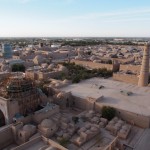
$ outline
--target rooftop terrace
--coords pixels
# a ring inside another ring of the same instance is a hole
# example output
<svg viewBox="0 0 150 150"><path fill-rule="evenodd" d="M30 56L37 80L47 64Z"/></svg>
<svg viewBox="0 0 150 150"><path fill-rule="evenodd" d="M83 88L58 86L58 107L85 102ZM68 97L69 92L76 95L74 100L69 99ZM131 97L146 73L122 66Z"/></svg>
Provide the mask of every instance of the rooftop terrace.
<svg viewBox="0 0 150 150"><path fill-rule="evenodd" d="M139 114L146 116L150 116L150 87L139 87L135 85L125 83L117 81L113 81L112 79L92 78L93 79L86 80L81 82L77 84L73 84L66 87L61 88L60 90L67 92L71 91L73 95L78 97L85 98L85 99L88 97L96 98L96 99L102 96L104 96L104 97L100 102L101 104L106 105L112 106L116 108L120 108L120 109ZM127 91L134 93L130 95L131 96L126 95ZM100 86L104 86L104 88L100 88ZM123 91L125 92L120 92Z"/></svg>

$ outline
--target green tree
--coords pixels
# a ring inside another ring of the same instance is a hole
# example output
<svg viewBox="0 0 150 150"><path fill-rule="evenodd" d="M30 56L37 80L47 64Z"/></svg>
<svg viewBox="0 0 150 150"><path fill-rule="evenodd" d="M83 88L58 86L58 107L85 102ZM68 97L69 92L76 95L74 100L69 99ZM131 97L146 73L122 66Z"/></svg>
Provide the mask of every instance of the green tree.
<svg viewBox="0 0 150 150"><path fill-rule="evenodd" d="M25 72L25 66L22 64L16 64L12 65L12 72Z"/></svg>
<svg viewBox="0 0 150 150"><path fill-rule="evenodd" d="M107 119L110 120L115 117L116 112L114 108L108 106L104 106L102 109L102 117Z"/></svg>

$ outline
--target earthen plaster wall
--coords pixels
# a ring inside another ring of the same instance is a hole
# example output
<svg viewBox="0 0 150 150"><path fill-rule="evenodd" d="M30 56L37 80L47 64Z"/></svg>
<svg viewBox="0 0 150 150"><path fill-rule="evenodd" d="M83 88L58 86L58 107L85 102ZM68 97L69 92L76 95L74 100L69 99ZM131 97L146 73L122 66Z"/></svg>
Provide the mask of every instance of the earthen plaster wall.
<svg viewBox="0 0 150 150"><path fill-rule="evenodd" d="M124 74L118 73L113 73L113 79L115 80L124 82L133 84L137 85L138 83L138 79L137 75Z"/></svg>

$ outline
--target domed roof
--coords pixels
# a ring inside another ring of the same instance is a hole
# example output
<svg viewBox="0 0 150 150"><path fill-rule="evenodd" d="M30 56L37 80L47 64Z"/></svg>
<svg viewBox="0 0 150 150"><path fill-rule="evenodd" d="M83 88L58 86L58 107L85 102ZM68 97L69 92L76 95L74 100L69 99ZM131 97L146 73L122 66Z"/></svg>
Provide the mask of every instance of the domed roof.
<svg viewBox="0 0 150 150"><path fill-rule="evenodd" d="M115 126L119 126L123 125L119 122L115 124Z"/></svg>
<svg viewBox="0 0 150 150"><path fill-rule="evenodd" d="M120 120L117 122L123 124L123 122L124 121Z"/></svg>
<svg viewBox="0 0 150 150"><path fill-rule="evenodd" d="M95 60L92 62L96 63L100 63L100 61L99 60Z"/></svg>
<svg viewBox="0 0 150 150"><path fill-rule="evenodd" d="M48 64L46 63L44 63L40 65L44 68L47 68L48 66Z"/></svg>
<svg viewBox="0 0 150 150"><path fill-rule="evenodd" d="M89 134L91 134L91 132L92 131L88 130L84 133Z"/></svg>
<svg viewBox="0 0 150 150"><path fill-rule="evenodd" d="M126 132L123 128L122 130L121 128L120 133L124 133L123 134Z"/></svg>
<svg viewBox="0 0 150 150"><path fill-rule="evenodd" d="M61 92L57 94L57 98L63 98L64 97L64 93L62 92Z"/></svg>
<svg viewBox="0 0 150 150"><path fill-rule="evenodd" d="M125 125L121 127L123 128L121 129L128 130L128 127L129 126Z"/></svg>
<svg viewBox="0 0 150 150"><path fill-rule="evenodd" d="M118 121L118 117L114 117L114 119L113 119L115 122Z"/></svg>
<svg viewBox="0 0 150 150"><path fill-rule="evenodd" d="M55 84L55 87L58 87L62 84L60 83L59 82Z"/></svg>
<svg viewBox="0 0 150 150"><path fill-rule="evenodd" d="M6 64L6 60L4 59L1 64Z"/></svg>
<svg viewBox="0 0 150 150"><path fill-rule="evenodd" d="M67 68L65 66L61 65L60 65L58 70L61 71L67 71Z"/></svg>
<svg viewBox="0 0 150 150"><path fill-rule="evenodd" d="M64 133L63 136L63 138L67 139L71 136L67 133Z"/></svg>
<svg viewBox="0 0 150 150"><path fill-rule="evenodd" d="M45 128L49 128L53 126L54 124L55 123L51 120L49 119L45 119L41 122L41 126Z"/></svg>
<svg viewBox="0 0 150 150"><path fill-rule="evenodd" d="M53 69L54 68L54 64L50 64L48 67L48 69Z"/></svg>
<svg viewBox="0 0 150 150"><path fill-rule="evenodd" d="M52 82L50 83L55 84L56 84L60 82L56 80L52 80Z"/></svg>
<svg viewBox="0 0 150 150"><path fill-rule="evenodd" d="M115 126L113 127L117 130L119 130L119 126Z"/></svg>
<svg viewBox="0 0 150 150"><path fill-rule="evenodd" d="M24 125L23 127L23 131L30 132L34 132L36 129L37 128L33 125Z"/></svg>
<svg viewBox="0 0 150 150"><path fill-rule="evenodd" d="M90 114L94 114L95 113L94 110L90 110L89 112Z"/></svg>
<svg viewBox="0 0 150 150"><path fill-rule="evenodd" d="M95 117L91 120L95 121L99 121L100 119L97 117Z"/></svg>
<svg viewBox="0 0 150 150"><path fill-rule="evenodd" d="M82 56L80 55L78 56L76 56L75 59L78 60L82 59Z"/></svg>
<svg viewBox="0 0 150 150"><path fill-rule="evenodd" d="M94 132L98 131L98 128L94 127L90 127L92 128L90 130Z"/></svg>
<svg viewBox="0 0 150 150"><path fill-rule="evenodd" d="M86 124L85 127L87 129L88 129L92 126L90 124Z"/></svg>
<svg viewBox="0 0 150 150"><path fill-rule="evenodd" d="M67 84L71 82L70 81L66 79L64 81L63 79L63 83Z"/></svg>
<svg viewBox="0 0 150 150"><path fill-rule="evenodd" d="M85 126L84 128L83 126L80 130L81 132L85 132L86 130Z"/></svg>
<svg viewBox="0 0 150 150"><path fill-rule="evenodd" d="M89 118L92 118L93 116L93 114L87 113L85 116Z"/></svg>
<svg viewBox="0 0 150 150"><path fill-rule="evenodd" d="M90 60L94 61L97 57L93 55L90 57Z"/></svg>
<svg viewBox="0 0 150 150"><path fill-rule="evenodd" d="M40 55L39 55L35 56L34 60L35 59L40 60L38 59L42 59L44 58Z"/></svg>
<svg viewBox="0 0 150 150"><path fill-rule="evenodd" d="M116 121L112 120L108 123L111 124L115 124L115 122Z"/></svg>
<svg viewBox="0 0 150 150"><path fill-rule="evenodd" d="M104 122L101 122L98 124L103 126L104 124Z"/></svg>

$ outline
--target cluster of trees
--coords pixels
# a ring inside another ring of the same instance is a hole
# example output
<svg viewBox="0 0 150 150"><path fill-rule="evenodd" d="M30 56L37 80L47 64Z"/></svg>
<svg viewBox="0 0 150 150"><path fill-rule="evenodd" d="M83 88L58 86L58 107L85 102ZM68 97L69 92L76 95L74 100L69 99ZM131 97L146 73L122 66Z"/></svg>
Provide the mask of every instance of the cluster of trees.
<svg viewBox="0 0 150 150"><path fill-rule="evenodd" d="M103 45L107 44L118 45L138 45L138 43L135 43L131 41L122 41L118 42L120 41L114 42L115 41L112 42L113 39L103 40L97 40L89 39L91 40L87 40L73 41L63 41L62 46L68 45L73 46L86 46L91 45L89 46L96 45L101 45L99 44ZM141 45L142 47L142 44Z"/></svg>
<svg viewBox="0 0 150 150"><path fill-rule="evenodd" d="M102 109L102 117L107 119L110 120L114 118L116 113L116 110L113 108L108 106L104 106Z"/></svg>
<svg viewBox="0 0 150 150"><path fill-rule="evenodd" d="M24 65L22 64L16 64L12 65L12 72L25 72L25 68L26 69Z"/></svg>
<svg viewBox="0 0 150 150"><path fill-rule="evenodd" d="M78 41L67 41L63 42L62 46L68 45L73 46L83 46L92 45L96 45L103 44L103 41L89 40L82 40Z"/></svg>
<svg viewBox="0 0 150 150"><path fill-rule="evenodd" d="M63 64L66 68L67 66L68 71L68 75L62 74L61 77L62 81L64 79L72 80L73 83L78 83L82 80L88 79L94 77L111 77L113 74L113 72L109 70L108 70L105 68L101 68L97 69L89 70L79 65L77 65L74 63L68 63L64 62Z"/></svg>

